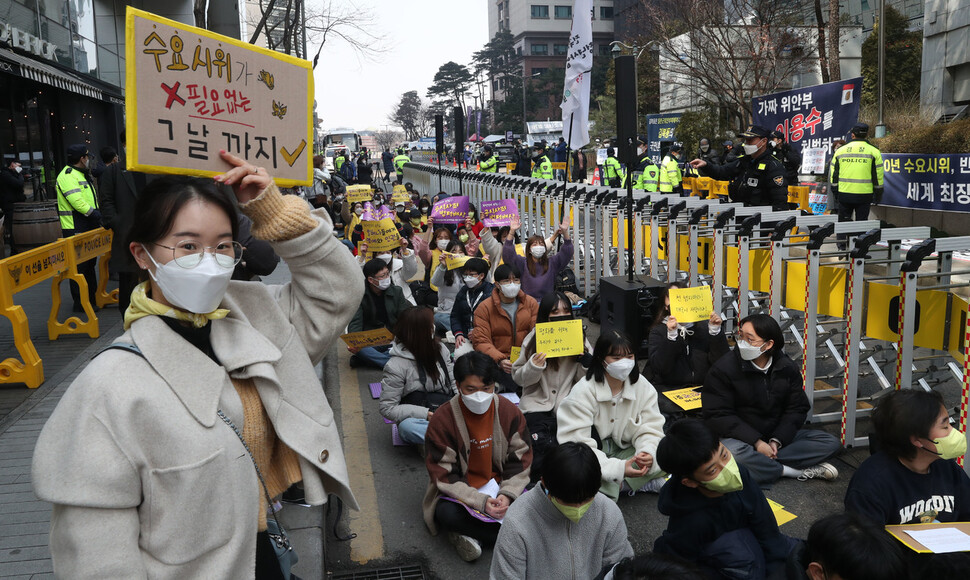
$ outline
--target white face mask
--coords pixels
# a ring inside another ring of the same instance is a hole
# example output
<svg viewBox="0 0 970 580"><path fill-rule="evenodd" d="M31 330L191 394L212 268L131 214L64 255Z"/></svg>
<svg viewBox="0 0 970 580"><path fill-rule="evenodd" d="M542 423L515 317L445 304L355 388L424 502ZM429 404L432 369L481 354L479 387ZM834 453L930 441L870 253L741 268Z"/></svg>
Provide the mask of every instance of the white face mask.
<svg viewBox="0 0 970 580"><path fill-rule="evenodd" d="M519 292L520 288L520 284L516 283L509 283L509 284L500 285L501 291L506 298L513 298L517 296Z"/></svg>
<svg viewBox="0 0 970 580"><path fill-rule="evenodd" d="M90 157L85 157L83 164L85 168L89 168L90 166L90 161L91 163Z"/></svg>
<svg viewBox="0 0 970 580"><path fill-rule="evenodd" d="M642 156L643 155L645 154L646 150L646 148L644 147L638 147L637 150L638 155Z"/></svg>
<svg viewBox="0 0 970 580"><path fill-rule="evenodd" d="M390 263L392 259L392 255L390 253L387 253L383 254L378 254L377 257L378 258L382 260L386 263Z"/></svg>
<svg viewBox="0 0 970 580"><path fill-rule="evenodd" d="M628 378L635 365L635 360L633 359L624 358L613 362L606 365L606 372L612 377L618 380L623 380Z"/></svg>
<svg viewBox="0 0 970 580"><path fill-rule="evenodd" d="M22 166L17 165L14 169L16 173L20 174L23 170Z"/></svg>
<svg viewBox="0 0 970 580"><path fill-rule="evenodd" d="M754 346L742 339L737 341L737 347L740 355L743 360L750 361L754 360L763 354L762 350L762 346Z"/></svg>
<svg viewBox="0 0 970 580"><path fill-rule="evenodd" d="M546 253L546 248L541 245L535 245L530 248L530 252L535 259L541 259Z"/></svg>
<svg viewBox="0 0 970 580"><path fill-rule="evenodd" d="M359 216L360 215L362 215L363 211L363 209L358 207L354 211L355 214Z"/></svg>
<svg viewBox="0 0 970 580"><path fill-rule="evenodd" d="M481 415L488 411L492 404L493 400L493 395L482 391L476 391L474 394L470 395L461 394L461 399L466 408L473 413L477 415Z"/></svg>
<svg viewBox="0 0 970 580"><path fill-rule="evenodd" d="M227 268L220 265L211 253L206 252L202 260L196 267L187 269L179 266L173 260L163 265L159 265L143 246L149 258L156 267L155 273L149 272L151 277L168 302L177 307L189 312L200 314L210 313L218 307L224 296L233 273L234 267Z"/></svg>
<svg viewBox="0 0 970 580"><path fill-rule="evenodd" d="M756 144L753 145L745 144L744 143L743 148L745 155L751 155L755 154L758 150L760 146Z"/></svg>
<svg viewBox="0 0 970 580"><path fill-rule="evenodd" d="M473 288L477 286L481 281L475 276L464 276L463 278L464 282L468 288Z"/></svg>
<svg viewBox="0 0 970 580"><path fill-rule="evenodd" d="M436 243L438 249L442 251L446 250L446 249L450 242L450 240L446 239L439 239Z"/></svg>
<svg viewBox="0 0 970 580"><path fill-rule="evenodd" d="M388 277L378 281L377 285L380 290L387 290L391 284L391 280L390 277Z"/></svg>
<svg viewBox="0 0 970 580"><path fill-rule="evenodd" d="M700 148L701 151L705 153L709 151L710 147L709 145L701 145Z"/></svg>

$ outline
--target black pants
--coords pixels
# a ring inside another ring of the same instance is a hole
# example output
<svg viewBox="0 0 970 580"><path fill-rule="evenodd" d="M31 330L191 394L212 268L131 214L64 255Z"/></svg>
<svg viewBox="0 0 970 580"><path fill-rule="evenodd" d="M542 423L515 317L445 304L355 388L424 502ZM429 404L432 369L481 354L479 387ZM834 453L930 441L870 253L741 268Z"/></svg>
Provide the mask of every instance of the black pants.
<svg viewBox="0 0 970 580"><path fill-rule="evenodd" d="M88 293L90 302L93 308L97 308L95 298L97 287L97 258L92 259L78 264L77 267L78 273L84 276L88 287ZM78 284L70 279L70 291L72 298L75 312L80 312L82 307L80 296L80 288ZM88 230L62 230L62 235L65 239L77 233L81 233Z"/></svg>
<svg viewBox="0 0 970 580"><path fill-rule="evenodd" d="M868 219L871 205L872 204L868 202L856 204L846 203L844 196L839 199L838 212L838 221L842 222L849 221L864 221ZM847 234L838 234L838 247L843 250L847 248Z"/></svg>
<svg viewBox="0 0 970 580"><path fill-rule="evenodd" d="M557 424L555 412L550 411L545 412L530 412L524 414L531 438L530 444L533 452L533 457L530 472L530 483L536 484L542 476L542 469L545 457L550 451L558 445L557 438Z"/></svg>
<svg viewBox="0 0 970 580"><path fill-rule="evenodd" d="M470 515L463 505L446 500L439 499L435 509L435 519L441 527L448 531L471 537L488 546L494 545L502 524L496 523L483 522Z"/></svg>

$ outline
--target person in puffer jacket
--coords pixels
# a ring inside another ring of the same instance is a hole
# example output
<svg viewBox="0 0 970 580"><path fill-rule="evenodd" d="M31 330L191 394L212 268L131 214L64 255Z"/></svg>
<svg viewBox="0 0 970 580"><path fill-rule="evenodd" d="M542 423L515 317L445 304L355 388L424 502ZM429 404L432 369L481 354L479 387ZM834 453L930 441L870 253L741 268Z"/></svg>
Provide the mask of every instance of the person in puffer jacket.
<svg viewBox="0 0 970 580"><path fill-rule="evenodd" d="M435 333L433 311L427 307L412 307L405 310L399 315L394 332L395 340L390 351L390 358L384 368L379 408L381 415L397 424L399 435L403 441L416 445L423 445L429 420L437 407L451 399L455 393L452 356L445 345L441 344Z"/></svg>

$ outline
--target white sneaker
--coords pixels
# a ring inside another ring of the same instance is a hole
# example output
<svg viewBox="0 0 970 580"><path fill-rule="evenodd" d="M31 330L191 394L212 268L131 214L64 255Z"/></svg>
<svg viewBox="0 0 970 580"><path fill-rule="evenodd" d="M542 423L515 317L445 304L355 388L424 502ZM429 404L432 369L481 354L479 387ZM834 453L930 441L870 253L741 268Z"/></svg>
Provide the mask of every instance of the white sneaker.
<svg viewBox="0 0 970 580"><path fill-rule="evenodd" d="M829 463L824 462L815 466L805 469L802 474L797 479L800 481L806 481L812 479L821 479L829 481L836 480L839 474L836 468Z"/></svg>
<svg viewBox="0 0 970 580"><path fill-rule="evenodd" d="M460 558L467 562L472 562L478 559L482 553L481 545L477 540L468 536L458 534L454 532L448 532L448 540L455 548Z"/></svg>

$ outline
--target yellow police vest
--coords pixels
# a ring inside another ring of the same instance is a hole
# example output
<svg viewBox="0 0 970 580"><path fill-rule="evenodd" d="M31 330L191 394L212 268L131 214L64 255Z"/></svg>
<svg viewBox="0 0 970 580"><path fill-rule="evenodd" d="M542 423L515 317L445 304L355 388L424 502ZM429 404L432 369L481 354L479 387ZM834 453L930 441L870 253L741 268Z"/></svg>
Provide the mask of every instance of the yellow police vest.
<svg viewBox="0 0 970 580"><path fill-rule="evenodd" d="M634 183L634 189L650 192L657 192L659 185L659 178L660 170L654 163L650 163L645 167L643 171L639 173Z"/></svg>
<svg viewBox="0 0 970 580"><path fill-rule="evenodd" d="M873 193L874 189L883 187L884 168L881 153L878 148L863 140L854 140L838 149L834 154L831 166L830 180L833 186L838 188L839 194L869 195Z"/></svg>
<svg viewBox="0 0 970 580"><path fill-rule="evenodd" d="M625 177L625 173L622 169L620 162L614 157L608 157L604 163L604 167L605 177L607 181L610 181L618 179L622 181Z"/></svg>
<svg viewBox="0 0 970 580"><path fill-rule="evenodd" d="M542 179L553 180L553 174L552 165L547 155L543 155L539 160L534 163L532 174L532 178Z"/></svg>
<svg viewBox="0 0 970 580"><path fill-rule="evenodd" d="M660 170L659 191L663 193L668 193L672 192L674 188L680 185L682 180L682 174L677 161L673 156L667 155L663 159Z"/></svg>
<svg viewBox="0 0 970 580"><path fill-rule="evenodd" d="M58 208L58 213L62 230L74 230L74 211L86 216L93 209L98 209L97 197L94 189L82 171L72 166L66 166L57 177L56 185Z"/></svg>
<svg viewBox="0 0 970 580"><path fill-rule="evenodd" d="M485 172L489 172L493 173L497 172L497 163L498 161L495 155L493 155L488 158L481 161L480 164L480 171Z"/></svg>
<svg viewBox="0 0 970 580"><path fill-rule="evenodd" d="M403 165L412 161L407 155L402 154L395 157L393 161L393 164L395 168L395 172L400 175L404 174L403 173Z"/></svg>

